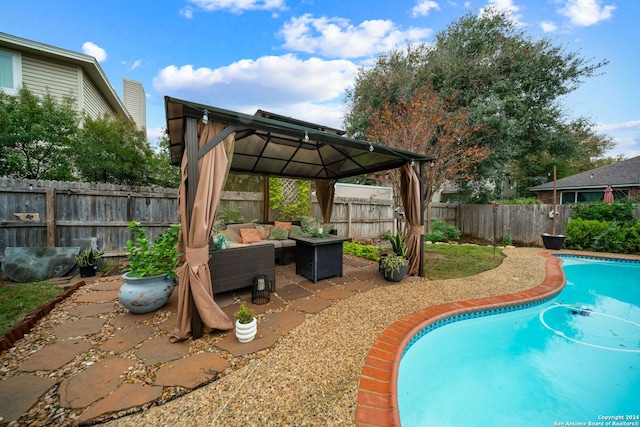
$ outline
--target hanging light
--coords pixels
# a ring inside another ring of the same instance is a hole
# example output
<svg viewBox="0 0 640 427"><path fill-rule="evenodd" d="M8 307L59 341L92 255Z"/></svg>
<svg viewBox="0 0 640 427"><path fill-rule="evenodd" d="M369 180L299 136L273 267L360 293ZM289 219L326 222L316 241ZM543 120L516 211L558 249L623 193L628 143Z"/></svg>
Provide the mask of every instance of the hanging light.
<svg viewBox="0 0 640 427"><path fill-rule="evenodd" d="M413 158L411 160L411 167L414 167L415 166L415 162Z"/></svg>
<svg viewBox="0 0 640 427"><path fill-rule="evenodd" d="M374 148L371 142L369 142L369 151L372 152L374 151Z"/></svg>
<svg viewBox="0 0 640 427"><path fill-rule="evenodd" d="M307 142L309 141L309 138L308 131L305 131L304 137L304 141Z"/></svg>
<svg viewBox="0 0 640 427"><path fill-rule="evenodd" d="M206 109L205 108L203 112L202 123L206 125L208 122L208 110Z"/></svg>

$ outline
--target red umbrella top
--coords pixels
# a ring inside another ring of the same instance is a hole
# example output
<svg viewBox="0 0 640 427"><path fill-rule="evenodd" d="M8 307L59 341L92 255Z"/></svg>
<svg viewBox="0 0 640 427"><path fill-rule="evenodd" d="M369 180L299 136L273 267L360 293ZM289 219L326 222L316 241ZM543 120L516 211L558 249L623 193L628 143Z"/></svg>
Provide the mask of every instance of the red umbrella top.
<svg viewBox="0 0 640 427"><path fill-rule="evenodd" d="M607 186L604 193L604 200L603 198L604 203L612 204L614 201L613 191L611 186Z"/></svg>

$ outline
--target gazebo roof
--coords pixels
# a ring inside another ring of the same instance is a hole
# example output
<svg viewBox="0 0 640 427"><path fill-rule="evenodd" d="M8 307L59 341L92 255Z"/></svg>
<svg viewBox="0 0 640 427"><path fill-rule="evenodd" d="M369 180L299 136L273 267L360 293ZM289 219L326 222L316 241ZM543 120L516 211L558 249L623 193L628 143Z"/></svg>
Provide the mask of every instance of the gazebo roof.
<svg viewBox="0 0 640 427"><path fill-rule="evenodd" d="M172 164L180 165L185 147L187 118L202 119L206 112L209 121L235 126L235 145L230 170L235 173L239 173L310 179L337 179L397 168L410 161L431 161L432 157L345 137L343 131L259 110L254 116L173 98L165 96L165 106Z"/></svg>

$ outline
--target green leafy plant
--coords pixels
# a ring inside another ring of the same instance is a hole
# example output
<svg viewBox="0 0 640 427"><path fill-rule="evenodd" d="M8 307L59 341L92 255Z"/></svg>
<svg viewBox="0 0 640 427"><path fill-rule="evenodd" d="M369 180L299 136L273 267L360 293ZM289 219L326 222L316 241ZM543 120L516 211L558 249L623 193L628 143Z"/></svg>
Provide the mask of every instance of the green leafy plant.
<svg viewBox="0 0 640 427"><path fill-rule="evenodd" d="M395 253L391 253L386 256L382 257L380 261L380 265L386 276L387 275L391 275L395 272L399 272L401 267L408 265L408 259L403 256L400 256Z"/></svg>
<svg viewBox="0 0 640 427"><path fill-rule="evenodd" d="M432 223L431 228L432 233L439 233L443 235L445 239L444 241L456 241L460 239L461 233L459 229L452 225L448 225L445 221L441 220L437 220ZM434 241L441 241L443 240L438 240L428 239Z"/></svg>
<svg viewBox="0 0 640 427"><path fill-rule="evenodd" d="M181 254L177 252L177 247L180 231L180 224L174 224L170 225L168 230L161 234L152 242L150 242L140 222L136 221L131 221L128 227L133 233L135 238L135 243L132 239L127 242L128 258L130 262L129 266L123 270L129 273L133 277L139 278L165 274L171 279L176 278L175 269L179 264L179 257Z"/></svg>
<svg viewBox="0 0 640 427"><path fill-rule="evenodd" d="M635 208L635 204L630 201L623 201L609 204L607 203L599 202L588 204L578 204L573 207L572 219L608 221L616 221L622 223L632 224L635 222L633 212Z"/></svg>
<svg viewBox="0 0 640 427"><path fill-rule="evenodd" d="M506 233L502 236L501 243L502 246L511 246L513 242L512 240L511 231L510 229L507 229Z"/></svg>
<svg viewBox="0 0 640 427"><path fill-rule="evenodd" d="M375 261L379 261L379 250L374 246L370 245L366 245L356 242L343 242L343 253L348 254Z"/></svg>
<svg viewBox="0 0 640 427"><path fill-rule="evenodd" d="M220 221L225 224L240 223L245 222L245 218L240 212L240 208L232 206L227 207L223 207L219 208L216 217L217 222Z"/></svg>
<svg viewBox="0 0 640 427"><path fill-rule="evenodd" d="M311 211L309 195L309 182L305 180L296 180L295 184L296 188L296 201L286 201L283 192L283 183L281 178L272 178L269 178L269 205L272 210L278 210L278 217L282 220L295 220L299 219L303 216L309 216Z"/></svg>
<svg viewBox="0 0 640 427"><path fill-rule="evenodd" d="M84 267L87 266L93 266L97 265L98 260L104 255L104 251L97 251L92 248L88 248L83 251L75 257L78 264L78 266Z"/></svg>
<svg viewBox="0 0 640 427"><path fill-rule="evenodd" d="M246 324L251 323L254 317L254 311L247 307L245 300L241 304L239 309L235 312L234 317L242 324Z"/></svg>
<svg viewBox="0 0 640 427"><path fill-rule="evenodd" d="M398 231L395 236L390 236L389 240L391 244L393 252L397 255L401 257L406 257L408 248L406 242L407 236L403 234Z"/></svg>

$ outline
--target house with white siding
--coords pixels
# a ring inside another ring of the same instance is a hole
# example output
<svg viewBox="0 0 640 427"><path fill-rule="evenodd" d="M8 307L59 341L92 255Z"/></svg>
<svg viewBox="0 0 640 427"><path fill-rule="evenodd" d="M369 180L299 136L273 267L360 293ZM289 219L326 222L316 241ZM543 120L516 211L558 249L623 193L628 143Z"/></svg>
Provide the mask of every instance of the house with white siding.
<svg viewBox="0 0 640 427"><path fill-rule="evenodd" d="M48 45L6 34L0 32L0 90L13 95L23 86L35 94L42 95L47 91L59 100L68 95L76 99L76 105L79 113L84 113L93 118L101 117L105 112L114 113L134 122L139 129L146 129L146 102L144 90L140 82L124 79L123 84L123 101L117 94L96 59L92 56Z"/></svg>

